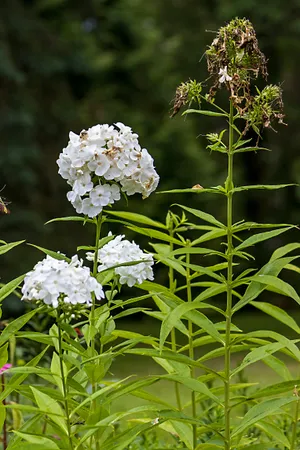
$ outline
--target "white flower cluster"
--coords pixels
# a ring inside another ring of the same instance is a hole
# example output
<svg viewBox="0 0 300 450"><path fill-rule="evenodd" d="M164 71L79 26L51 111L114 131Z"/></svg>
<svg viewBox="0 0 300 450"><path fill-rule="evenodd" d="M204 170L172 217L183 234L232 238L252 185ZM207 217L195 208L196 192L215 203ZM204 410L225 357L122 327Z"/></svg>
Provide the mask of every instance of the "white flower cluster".
<svg viewBox="0 0 300 450"><path fill-rule="evenodd" d="M83 262L79 260L77 255L73 256L70 263L64 260L59 260L47 255L45 259L37 263L33 269L26 275L22 289L22 300L28 300L32 301L40 300L47 304L57 308L60 302L73 305L82 304L91 305L92 301L91 293L94 292L97 299L104 298L104 293L101 285L90 273L90 268L82 266Z"/></svg>
<svg viewBox="0 0 300 450"><path fill-rule="evenodd" d="M72 190L67 194L67 198L75 208L77 213L94 217L98 215L104 207L120 199L120 187L128 196L139 192L145 199L157 188L159 177L154 168L153 159L146 149L141 149L138 140L138 135L132 132L131 128L119 122L112 126L107 124L94 126L86 130L81 131L80 136L70 131L68 147L64 148L57 161L59 168L59 174L72 186Z"/></svg>
<svg viewBox="0 0 300 450"><path fill-rule="evenodd" d="M151 254L144 253L136 243L127 241L129 240L123 240L124 235L119 235L103 246L98 252L98 260L99 264L98 268L98 272L105 270L123 263L128 263L134 261L143 261L139 263L127 266L115 267L115 274L119 276L119 282L122 284L127 284L130 288L136 284L141 284L145 279L154 280L152 266L154 262ZM92 261L94 258L94 253L88 251L87 255L87 259Z"/></svg>

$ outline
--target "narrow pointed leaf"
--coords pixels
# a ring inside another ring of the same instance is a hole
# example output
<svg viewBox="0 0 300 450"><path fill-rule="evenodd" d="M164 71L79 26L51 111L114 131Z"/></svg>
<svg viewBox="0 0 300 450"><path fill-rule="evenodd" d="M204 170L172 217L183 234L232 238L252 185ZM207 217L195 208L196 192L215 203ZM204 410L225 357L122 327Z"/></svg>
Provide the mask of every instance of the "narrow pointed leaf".
<svg viewBox="0 0 300 450"><path fill-rule="evenodd" d="M269 303L253 301L249 303L254 306L258 309L271 316L277 320L283 323L292 329L299 334L300 334L300 328L296 322L287 312L275 305Z"/></svg>
<svg viewBox="0 0 300 450"><path fill-rule="evenodd" d="M209 240L217 239L226 235L227 233L226 229L220 230L220 228L215 228L215 229L203 234L203 235L198 238L191 243L192 246L195 246L201 243L211 241Z"/></svg>
<svg viewBox="0 0 300 450"><path fill-rule="evenodd" d="M258 297L260 294L266 287L266 285L262 283L256 281L252 281L249 285L244 295L233 308L233 314L251 301ZM286 265L290 263L298 257L286 257L284 258L280 258L276 260L268 262L267 264L260 269L256 276L270 275L276 277Z"/></svg>
<svg viewBox="0 0 300 450"><path fill-rule="evenodd" d="M216 226L223 229L225 228L225 225L223 224L219 221L213 216L200 210L195 209L187 207L183 205L177 204L175 204L175 205L197 217L206 222L211 223Z"/></svg>
<svg viewBox="0 0 300 450"><path fill-rule="evenodd" d="M58 402L46 394L35 388L36 387L30 386L31 389L35 398L36 403L39 408L43 411L47 412L47 414L56 425L67 435L68 432L67 427L65 420L63 411Z"/></svg>
<svg viewBox="0 0 300 450"><path fill-rule="evenodd" d="M2 301L8 296L15 291L16 288L18 287L25 277L26 274L25 274L23 275L22 275L9 282L1 287L0 292L0 302Z"/></svg>
<svg viewBox="0 0 300 450"><path fill-rule="evenodd" d="M133 222L135 222L146 225L152 226L163 229L167 229L166 225L162 223L151 219L146 216L139 214L130 212L105 210L105 213L113 216Z"/></svg>
<svg viewBox="0 0 300 450"><path fill-rule="evenodd" d="M268 240L281 234L291 229L291 227L287 227L282 229L269 231L253 235L247 239L235 248L236 251L239 251L243 249L254 245L258 243L263 241Z"/></svg>
<svg viewBox="0 0 300 450"><path fill-rule="evenodd" d="M174 327L178 320L180 320L186 313L191 311L197 309L198 305L202 300L198 300L191 303L185 303L178 306L169 314L163 322L161 327L160 334L160 349L162 350L165 342L169 334ZM207 333L215 338L219 342L223 342L222 338L212 322L203 314L198 311L198 323L201 322L201 326ZM203 300L207 298L203 292ZM211 292L210 287L208 290ZM211 294L208 295L211 296Z"/></svg>
<svg viewBox="0 0 300 450"><path fill-rule="evenodd" d="M290 243L286 245L275 250L270 259L270 261L272 261L276 259L278 259L295 250L300 249L300 243Z"/></svg>
<svg viewBox="0 0 300 450"><path fill-rule="evenodd" d="M295 186L295 184L280 184L278 185L252 185L236 187L233 190L233 192L239 192L247 190L276 190L292 186Z"/></svg>
<svg viewBox="0 0 300 450"><path fill-rule="evenodd" d="M25 242L25 240L20 240L22 241L18 241L10 243L4 245L0 245L0 255L4 254L9 251L13 248Z"/></svg>
<svg viewBox="0 0 300 450"><path fill-rule="evenodd" d="M183 245L182 241L179 240L167 234L157 230L155 230L148 228L142 228L132 225L128 225L127 228L137 233L148 236L152 239L157 239L161 241L170 242L178 245L181 246Z"/></svg>
<svg viewBox="0 0 300 450"><path fill-rule="evenodd" d="M280 428L273 424L265 421L260 421L257 425L258 428L262 430L267 434L273 439L275 440L276 444L279 443L283 445L285 447L290 448L290 443L286 436Z"/></svg>
<svg viewBox="0 0 300 450"><path fill-rule="evenodd" d="M300 298L294 288L288 283L280 279L275 276L269 275L255 275L257 276L252 276L251 279L255 282L261 283L267 286L266 287L266 288L271 287L282 294L283 294L293 299L299 304L300 304Z"/></svg>
<svg viewBox="0 0 300 450"><path fill-rule="evenodd" d="M195 113L197 114L209 116L216 117L228 117L228 114L224 113L216 112L207 110L203 110L189 109L185 111L181 114L183 115Z"/></svg>
<svg viewBox="0 0 300 450"><path fill-rule="evenodd" d="M249 152L264 151L271 151L270 149L262 147L243 147L241 148L236 149L232 152L235 153Z"/></svg>
<svg viewBox="0 0 300 450"><path fill-rule="evenodd" d="M74 222L95 223L95 221L86 217L76 216L68 216L70 217L66 217L56 218L52 219L46 222L45 225L56 222L67 222L71 221Z"/></svg>
<svg viewBox="0 0 300 450"><path fill-rule="evenodd" d="M223 192L218 189L210 188L186 188L184 189L175 189L164 191L159 191L155 193L158 194L174 194L179 193L198 194L208 193L215 194L223 194Z"/></svg>
<svg viewBox="0 0 300 450"><path fill-rule="evenodd" d="M300 384L300 379L298 378L299 379L294 379L290 381L286 381L274 384L273 385L262 388L251 394L250 398L253 399L258 399L266 397L273 397L284 393L291 396L292 398L295 385L299 386Z"/></svg>
<svg viewBox="0 0 300 450"><path fill-rule="evenodd" d="M240 424L233 428L232 437L243 432L251 426L258 422L260 420L266 417L270 416L276 412L282 407L295 401L295 397L291 396L277 399L273 399L264 401L257 405L256 405L249 410L244 417L242 422Z"/></svg>
<svg viewBox="0 0 300 450"><path fill-rule="evenodd" d="M211 399L215 402L220 405L222 405L222 403L217 396L214 395L211 391L206 385L206 384L198 380L193 378L176 375L167 375L162 378L170 379L169 380L177 382L185 386L191 390L195 392L199 393Z"/></svg>
<svg viewBox="0 0 300 450"><path fill-rule="evenodd" d="M32 244L27 244L29 245L36 248L41 251L47 255L48 255L55 259L60 260L64 260L70 263L71 259L61 253L46 249L42 247Z"/></svg>
<svg viewBox="0 0 300 450"><path fill-rule="evenodd" d="M36 310L32 310L9 323L7 327L5 327L5 328L0 336L0 346L1 346L6 342L19 330L37 313L38 309L34 309Z"/></svg>

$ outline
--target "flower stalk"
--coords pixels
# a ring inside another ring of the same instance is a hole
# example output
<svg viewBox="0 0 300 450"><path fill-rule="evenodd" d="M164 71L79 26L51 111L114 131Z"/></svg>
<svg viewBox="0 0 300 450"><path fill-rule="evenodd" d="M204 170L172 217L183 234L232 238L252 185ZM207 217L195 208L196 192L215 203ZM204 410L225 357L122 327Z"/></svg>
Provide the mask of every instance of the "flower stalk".
<svg viewBox="0 0 300 450"><path fill-rule="evenodd" d="M294 395L295 395L297 399L296 402L294 415L292 428L292 432L291 441L290 450L294 450L296 449L297 439L297 426L299 418L299 399L300 401L299 392L296 385L295 387L294 390Z"/></svg>
<svg viewBox="0 0 300 450"><path fill-rule="evenodd" d="M227 294L226 317L225 349L225 370L224 393L225 434L225 450L231 450L230 422L230 387L231 365L231 330L232 308L232 291L233 269L233 253L232 230L233 198L233 136L234 114L234 109L233 102L230 100L229 127L228 160L228 173L226 183L227 207L227 258L228 262L227 275Z"/></svg>
<svg viewBox="0 0 300 450"><path fill-rule="evenodd" d="M171 293L174 293L175 289L174 271L173 267L169 266L169 270L168 274L169 278L169 288ZM182 406L179 385L179 383L175 381L174 383L175 395L177 406L180 411L182 410ZM176 353L177 342L176 341L176 329L172 327L171 334L171 345L172 351ZM173 238L174 236L174 225L172 216L170 215L169 235ZM170 252L173 252L174 248L174 246L173 242L170 242Z"/></svg>
<svg viewBox="0 0 300 450"><path fill-rule="evenodd" d="M69 412L68 395L68 386L66 382L66 375L64 369L63 357L62 344L62 335L60 323L59 313L57 313L58 323L58 346L59 354L60 368L62 383L63 397L66 415L69 445L70 450L74 449L72 440L71 431L70 416Z"/></svg>
<svg viewBox="0 0 300 450"><path fill-rule="evenodd" d="M191 275L189 266L190 262L190 253L186 253L186 258L187 265L186 272L187 294L187 299L188 303L192 303L193 299L192 297L191 282ZM189 318L188 322L189 344L189 356L192 361L194 358L193 335L193 322ZM195 420L197 416L196 405L196 394L192 390L191 395L192 415ZM192 427L193 433L193 450L197 448L197 425L193 423ZM190 367L190 374L192 379L196 378L195 377L195 371L194 367ZM187 245L188 247L190 243L188 240Z"/></svg>

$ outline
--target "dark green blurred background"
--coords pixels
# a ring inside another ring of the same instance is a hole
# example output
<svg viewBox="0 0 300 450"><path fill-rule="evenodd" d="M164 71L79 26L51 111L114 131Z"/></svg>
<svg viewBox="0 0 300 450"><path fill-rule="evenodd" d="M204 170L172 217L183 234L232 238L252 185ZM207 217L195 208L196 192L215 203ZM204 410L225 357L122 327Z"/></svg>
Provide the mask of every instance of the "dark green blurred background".
<svg viewBox="0 0 300 450"><path fill-rule="evenodd" d="M272 153L245 154L236 158L235 184L282 183L300 182L299 134L300 99L300 1L220 0L0 0L0 110L1 116L0 187L6 185L1 194L10 202L11 215L0 217L1 239L8 241L23 239L39 245L73 254L77 244L91 244L92 238L87 229L77 224L59 224L43 226L48 219L75 213L66 198L67 186L57 173L56 158L68 141L68 131L78 132L98 123L123 122L139 134L141 145L147 148L154 158L157 170L161 177L160 190L189 187L198 183L206 187L224 183L227 160L220 154L208 154L203 134L220 130L223 124L209 118L189 117L185 120L178 116L171 120L169 114L176 87L188 78L204 80L207 75L203 54L218 28L236 16L245 17L251 20L256 30L261 48L269 60L269 83L282 83L287 126L277 126L278 133L270 131L264 134L263 145L272 148ZM271 192L252 192L236 197L235 218L267 222L300 223L300 190L295 188ZM163 220L168 206L175 201L208 211L223 220L225 200L208 196L154 195L144 202L138 195L130 198L129 209ZM1 257L1 282L5 282L30 269L41 256L37 250L24 245ZM264 263L274 248L299 237L297 231L269 241L257 254L257 263ZM116 209L128 208L125 203L116 205Z"/></svg>

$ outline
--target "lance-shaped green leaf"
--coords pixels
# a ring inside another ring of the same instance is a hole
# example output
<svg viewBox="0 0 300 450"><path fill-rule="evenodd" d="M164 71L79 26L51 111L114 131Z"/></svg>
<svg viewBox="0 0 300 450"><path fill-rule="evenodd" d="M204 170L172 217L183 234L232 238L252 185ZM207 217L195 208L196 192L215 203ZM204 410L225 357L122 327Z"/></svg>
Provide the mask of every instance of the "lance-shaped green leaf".
<svg viewBox="0 0 300 450"><path fill-rule="evenodd" d="M191 245L194 246L195 246L201 243L211 241L209 240L217 239L226 235L227 233L228 232L224 229L220 230L220 228L215 228L215 229L203 234L203 235L193 241L192 241Z"/></svg>
<svg viewBox="0 0 300 450"><path fill-rule="evenodd" d="M233 437L245 431L251 426L255 424L260 420L272 415L280 410L280 408L295 401L295 397L291 395L288 397L280 398L268 400L264 401L259 404L252 407L246 414L240 424L234 427L231 436Z"/></svg>
<svg viewBox="0 0 300 450"><path fill-rule="evenodd" d="M243 147L241 148L237 148L232 152L235 153L251 152L262 151L271 151L270 149L262 147Z"/></svg>
<svg viewBox="0 0 300 450"><path fill-rule="evenodd" d="M300 298L294 288L288 283L276 277L277 276L260 274L259 275L255 275L249 278L253 281L266 285L266 289L274 291L287 296L293 299L299 304L300 304Z"/></svg>
<svg viewBox="0 0 300 450"><path fill-rule="evenodd" d="M292 186L295 186L295 184L280 184L276 185L252 185L235 187L233 190L234 193L239 192L241 192L247 190L276 190Z"/></svg>
<svg viewBox="0 0 300 450"><path fill-rule="evenodd" d="M278 259L295 250L298 250L300 247L300 243L290 243L286 245L275 250L272 255L270 259L270 261L272 261Z"/></svg>
<svg viewBox="0 0 300 450"><path fill-rule="evenodd" d="M157 239L161 241L170 242L178 245L181 246L183 245L183 242L169 235L158 230L154 230L149 228L142 228L132 225L128 225L127 228L135 232L140 234L145 235L152 239Z"/></svg>
<svg viewBox="0 0 300 450"><path fill-rule="evenodd" d="M215 188L204 188L192 187L194 188L176 189L169 190L163 191L159 191L155 193L158 194L169 194L186 193L191 194L189 193L196 194L201 194L205 193L216 194L221 194L225 195L225 194L222 190Z"/></svg>
<svg viewBox="0 0 300 450"><path fill-rule="evenodd" d="M251 236L235 248L235 251L239 251L243 249L254 245L258 243L263 241L268 240L281 234L291 229L293 227L286 227L288 228L283 228L275 230L265 232L256 234Z"/></svg>
<svg viewBox="0 0 300 450"><path fill-rule="evenodd" d="M260 389L256 391L249 396L249 399L258 399L266 397L273 397L284 393L288 395L293 396L295 385L300 385L300 378L296 379L293 379L293 380L276 383L266 387Z"/></svg>
<svg viewBox="0 0 300 450"><path fill-rule="evenodd" d="M7 342L10 338L28 322L28 321L40 310L36 309L30 311L22 316L16 319L9 323L7 327L5 327L5 328L0 336L0 346Z"/></svg>
<svg viewBox="0 0 300 450"><path fill-rule="evenodd" d="M0 245L0 255L4 254L9 251L13 248L25 242L25 240L23 240L14 242L8 244Z"/></svg>
<svg viewBox="0 0 300 450"><path fill-rule="evenodd" d="M147 423L139 424L130 428L128 428L124 431L120 433L114 435L113 437L106 440L101 447L107 450L123 450L129 446L136 438L139 435L147 430L151 429L154 425L153 420L149 420Z"/></svg>
<svg viewBox="0 0 300 450"><path fill-rule="evenodd" d="M267 285L261 282L251 281L244 295L233 308L233 314L251 301L258 297L258 295L265 289ZM284 258L280 258L276 260L269 262L260 269L256 276L270 275L276 277L285 266L290 263L298 257L286 257Z"/></svg>
<svg viewBox="0 0 300 450"><path fill-rule="evenodd" d="M253 301L249 303L254 306L258 309L271 316L277 320L283 323L292 329L299 334L300 334L300 328L296 322L287 312L275 305L265 302L261 302Z"/></svg>
<svg viewBox="0 0 300 450"><path fill-rule="evenodd" d="M160 222L151 219L146 216L139 214L130 212L105 210L105 213L131 222L134 222L159 228L163 229L167 229L166 225Z"/></svg>
<svg viewBox="0 0 300 450"><path fill-rule="evenodd" d="M256 348L246 355L242 362L236 369L232 371L231 376L232 377L234 376L242 370L243 370L248 366L263 359L268 356L280 350L285 347L285 344L280 342L275 342Z"/></svg>
<svg viewBox="0 0 300 450"><path fill-rule="evenodd" d="M45 223L45 225L56 222L83 222L83 224L86 223L94 223L96 222L92 219L86 217L76 216L67 216L69 217L65 217L55 218L50 220Z"/></svg>
<svg viewBox="0 0 300 450"><path fill-rule="evenodd" d="M182 209L197 217L206 222L211 223L216 226L223 229L225 228L225 225L223 224L210 214L203 212L203 211L192 208L187 207L183 205L177 204L172 205L174 206L178 206Z"/></svg>
<svg viewBox="0 0 300 450"><path fill-rule="evenodd" d="M209 373L215 377L223 379L224 378L221 373L219 373L201 363L190 358L188 356L177 353L170 350L163 350L161 353L158 349L142 348L133 348L124 352L126 353L136 355L155 358L163 358L170 361L177 361L192 367L197 367L202 369L206 372Z"/></svg>
<svg viewBox="0 0 300 450"><path fill-rule="evenodd" d="M108 416L92 425L90 424L84 426L80 428L81 433L80 442L80 446L88 439L96 433L97 433L102 426L106 428L111 426L115 422L125 418L130 415L135 415L139 418L141 413L157 413L158 407L150 405L145 406L141 406L129 409L124 412L118 412L108 415ZM85 429L89 430L84 434ZM145 422L150 421L146 419Z"/></svg>
<svg viewBox="0 0 300 450"><path fill-rule="evenodd" d="M168 267L170 267L172 268L185 277L186 275L186 271L183 266L182 267L181 261L179 261L174 258L172 258L157 254L153 254L153 257L159 262L160 262Z"/></svg>
<svg viewBox="0 0 300 450"><path fill-rule="evenodd" d="M281 429L277 426L269 422L265 421L259 421L256 426L270 436L276 443L280 443L281 444L285 447L290 448L290 443L286 436Z"/></svg>
<svg viewBox="0 0 300 450"><path fill-rule="evenodd" d="M35 444L40 446L39 448L50 450L59 450L58 446L55 442L48 438L42 435L25 433L15 430L14 429L14 433L22 438L26 441L32 444Z"/></svg>
<svg viewBox="0 0 300 450"><path fill-rule="evenodd" d="M47 413L49 417L59 428L62 431L67 435L68 433L67 425L65 419L63 411L58 402L46 394L35 388L31 386L32 391L37 405L43 412Z"/></svg>
<svg viewBox="0 0 300 450"><path fill-rule="evenodd" d="M24 366L23 367L23 371L21 375L18 374L11 377L6 385L4 390L0 395L0 402L1 402L22 383L26 378L30 374L26 372L26 368L30 367L34 367L37 365L44 355L49 348L50 347L45 347L42 352L38 355L36 356Z"/></svg>
<svg viewBox="0 0 300 450"><path fill-rule="evenodd" d="M193 378L176 375L165 375L161 378L177 382L185 386L191 390L198 393L203 395L211 399L215 402L220 405L222 405L222 403L218 397L214 395L208 387L202 382L198 380Z"/></svg>
<svg viewBox="0 0 300 450"><path fill-rule="evenodd" d="M282 224L274 224L268 223L270 224L265 223L247 222L242 222L235 223L232 228L233 233L235 233L247 230L258 229L270 228L270 229L274 228L278 229L280 228L290 227L294 226L286 223Z"/></svg>
<svg viewBox="0 0 300 450"><path fill-rule="evenodd" d="M221 283L223 282L223 278L212 270L211 269L210 267L205 267L198 265L194 264L190 264L183 261L181 261L181 264L185 267L192 269L192 270L200 275L207 275L212 278L217 280Z"/></svg>
<svg viewBox="0 0 300 450"><path fill-rule="evenodd" d="M175 324L187 313L193 310L197 309L199 303L212 295L212 291L209 287L203 294L202 292L203 297L191 303L185 303L178 306L166 317L162 324L160 332L160 349L162 350L165 342L169 334L174 327L175 329ZM203 314L197 311L197 315L198 325L210 335L214 337L216 341L223 343L223 340L212 322ZM215 295L220 292L215 289ZM207 295L207 290L209 292Z"/></svg>
<svg viewBox="0 0 300 450"><path fill-rule="evenodd" d="M29 245L36 248L41 251L47 255L51 256L53 258L59 260L64 260L68 262L71 262L71 259L61 253L57 252L32 244L27 244Z"/></svg>
<svg viewBox="0 0 300 450"><path fill-rule="evenodd" d="M287 381L293 379L293 377L290 372L286 364L282 360L278 358L273 355L271 355L265 358L264 358L262 362L276 373L283 379Z"/></svg>
<svg viewBox="0 0 300 450"><path fill-rule="evenodd" d="M0 302L1 302L8 296L15 291L20 284L23 280L25 278L25 274L23 275L22 275L9 282L1 287L0 292Z"/></svg>
<svg viewBox="0 0 300 450"><path fill-rule="evenodd" d="M227 113L215 112L216 111L203 110L189 109L185 111L181 114L183 115L196 113L197 114L209 116L214 117L229 117Z"/></svg>

